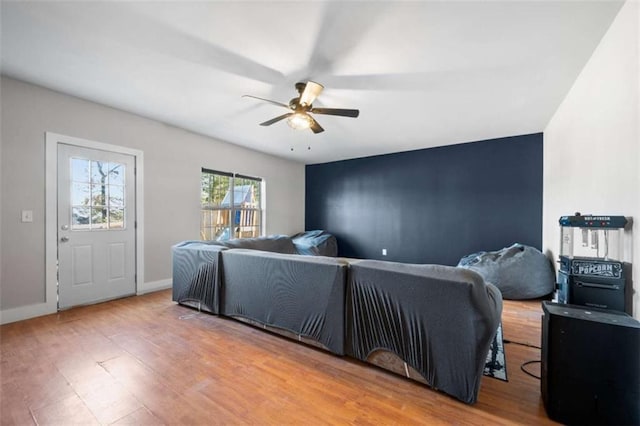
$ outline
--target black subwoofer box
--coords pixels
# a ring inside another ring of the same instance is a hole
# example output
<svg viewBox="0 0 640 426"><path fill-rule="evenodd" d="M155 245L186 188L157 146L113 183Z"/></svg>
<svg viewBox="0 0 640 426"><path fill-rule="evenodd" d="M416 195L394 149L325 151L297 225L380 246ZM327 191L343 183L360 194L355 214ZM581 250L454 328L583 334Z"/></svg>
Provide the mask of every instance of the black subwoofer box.
<svg viewBox="0 0 640 426"><path fill-rule="evenodd" d="M544 406L551 419L567 424L589 424L640 425L640 322L625 313L571 305L559 304L545 301L541 303L543 308L542 327L541 391Z"/></svg>

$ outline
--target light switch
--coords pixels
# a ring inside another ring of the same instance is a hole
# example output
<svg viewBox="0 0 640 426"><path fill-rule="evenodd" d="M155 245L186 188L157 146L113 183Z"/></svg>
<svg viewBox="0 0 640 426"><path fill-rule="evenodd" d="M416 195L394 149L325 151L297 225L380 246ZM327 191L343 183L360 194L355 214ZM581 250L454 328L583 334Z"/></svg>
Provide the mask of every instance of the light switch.
<svg viewBox="0 0 640 426"><path fill-rule="evenodd" d="M31 210L22 210L21 214L22 222L25 223L29 223L33 222L33 211Z"/></svg>

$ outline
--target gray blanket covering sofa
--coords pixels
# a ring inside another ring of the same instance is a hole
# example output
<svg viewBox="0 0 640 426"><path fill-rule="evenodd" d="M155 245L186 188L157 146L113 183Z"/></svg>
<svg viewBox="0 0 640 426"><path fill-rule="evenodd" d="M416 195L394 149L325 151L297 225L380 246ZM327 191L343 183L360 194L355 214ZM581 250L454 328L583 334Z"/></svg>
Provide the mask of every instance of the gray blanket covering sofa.
<svg viewBox="0 0 640 426"><path fill-rule="evenodd" d="M315 257L264 252L244 249L236 249L223 252L222 274L224 278L223 296L221 304L221 315L254 321L264 325L270 325L316 341L335 354L344 355L345 306L344 301L348 264L340 259L319 256Z"/></svg>
<svg viewBox="0 0 640 426"><path fill-rule="evenodd" d="M438 265L419 265L369 260L364 260L350 266L347 299L347 341L349 346L347 352L352 357L386 367L395 364L388 359L390 353L398 357L404 365L392 370L427 384L467 403L475 402L479 389L487 354L501 318L502 302L499 290L491 284L487 284L477 273L460 268ZM378 355L383 355L384 365L376 361Z"/></svg>
<svg viewBox="0 0 640 426"><path fill-rule="evenodd" d="M500 322L502 302L499 290L475 272L467 269L437 265L413 265L390 262L292 254L286 237L246 240L247 248L235 248L243 245L240 239L230 244L198 241L188 241L173 246L173 300L182 304L247 322L324 349L338 355L345 355L374 364L424 383L466 403L474 403L477 398L487 353ZM307 241L303 250L309 251Z"/></svg>

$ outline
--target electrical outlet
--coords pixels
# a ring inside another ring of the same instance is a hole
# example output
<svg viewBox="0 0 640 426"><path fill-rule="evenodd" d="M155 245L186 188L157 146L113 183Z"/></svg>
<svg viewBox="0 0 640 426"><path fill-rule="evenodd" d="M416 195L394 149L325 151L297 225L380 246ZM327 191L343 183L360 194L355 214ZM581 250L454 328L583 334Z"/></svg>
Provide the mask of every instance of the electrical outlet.
<svg viewBox="0 0 640 426"><path fill-rule="evenodd" d="M384 248L382 250L382 255L385 256L387 255L387 250L388 249Z"/></svg>

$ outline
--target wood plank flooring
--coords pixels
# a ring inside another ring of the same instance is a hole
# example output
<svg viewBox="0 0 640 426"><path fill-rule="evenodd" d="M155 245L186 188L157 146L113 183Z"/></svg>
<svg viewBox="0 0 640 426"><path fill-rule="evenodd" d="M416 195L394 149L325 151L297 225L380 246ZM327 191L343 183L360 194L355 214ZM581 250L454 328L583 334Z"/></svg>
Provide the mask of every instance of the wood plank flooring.
<svg viewBox="0 0 640 426"><path fill-rule="evenodd" d="M232 320L203 313L172 303L170 290L74 309L0 327L0 421L2 425L90 424L190 425L241 424L357 424L361 425L414 424L457 424L461 425L500 424L554 424L546 416L540 396L540 382L520 371L521 363L541 357L538 349L511 343L505 344L509 383L484 377L477 404L469 406L420 384L346 357L339 357ZM540 346L540 301L519 302L505 301L503 316L504 339ZM539 364L529 366L529 371L539 374Z"/></svg>

